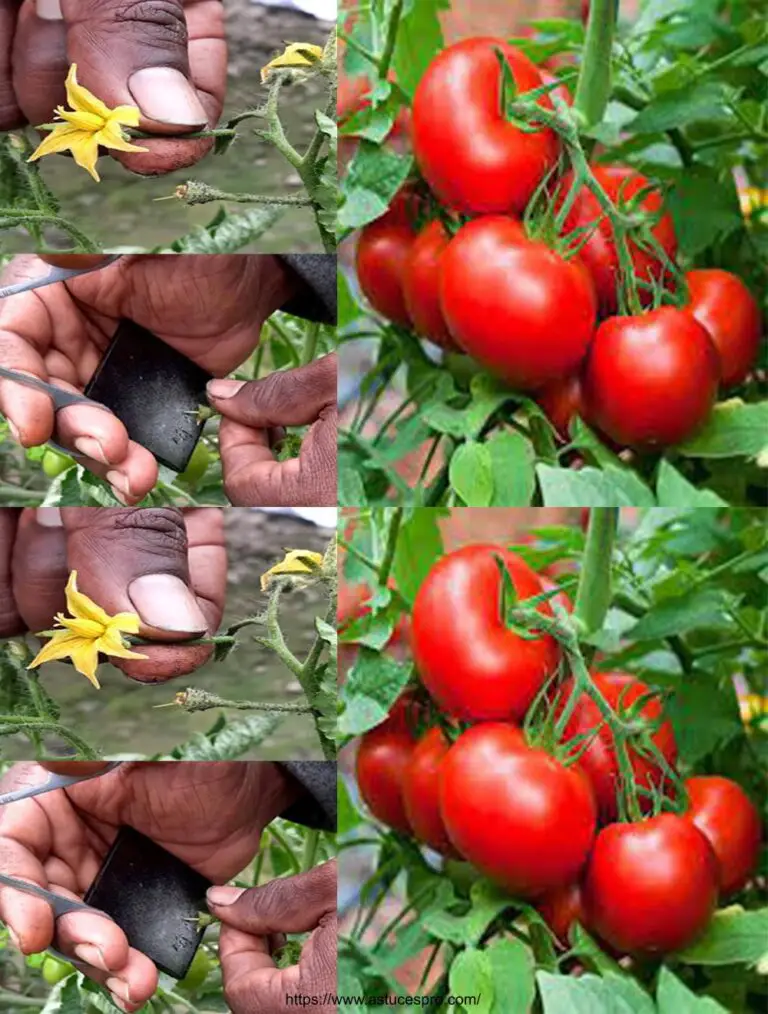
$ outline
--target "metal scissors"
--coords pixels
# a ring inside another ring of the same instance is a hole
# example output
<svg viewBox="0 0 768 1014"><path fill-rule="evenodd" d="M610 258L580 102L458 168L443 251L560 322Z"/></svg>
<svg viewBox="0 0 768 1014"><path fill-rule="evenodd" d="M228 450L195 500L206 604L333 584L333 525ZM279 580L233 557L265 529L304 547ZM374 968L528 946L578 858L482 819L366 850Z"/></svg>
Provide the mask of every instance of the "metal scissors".
<svg viewBox="0 0 768 1014"><path fill-rule="evenodd" d="M81 394L62 389L38 378L0 366L0 377L11 380L29 388L43 392L51 397L56 411L73 405L82 404L90 405L106 411L110 411L106 406ZM121 255L106 255L101 263L81 268L69 268L50 266L49 274L33 279L25 280L0 288L0 299L65 281L78 276L101 270L118 260Z"/></svg>
<svg viewBox="0 0 768 1014"><path fill-rule="evenodd" d="M0 806L33 797L103 776L118 766L121 762L110 762L103 771L81 775L66 775L50 772L44 781L15 789L5 793L0 793ZM85 911L111 919L107 914L82 902L67 898L34 884L12 877L0 874L0 886L10 887L28 895L40 898L50 904L56 919L72 912Z"/></svg>

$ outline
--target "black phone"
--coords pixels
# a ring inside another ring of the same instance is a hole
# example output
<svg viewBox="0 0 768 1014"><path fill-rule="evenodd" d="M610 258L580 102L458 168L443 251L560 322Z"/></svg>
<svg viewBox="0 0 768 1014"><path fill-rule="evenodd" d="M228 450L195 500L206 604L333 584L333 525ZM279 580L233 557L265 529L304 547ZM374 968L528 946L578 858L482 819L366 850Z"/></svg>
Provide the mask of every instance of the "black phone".
<svg viewBox="0 0 768 1014"><path fill-rule="evenodd" d="M206 891L211 885L210 881L149 838L127 825L121 828L94 881L84 897L85 903L108 914L125 933L130 945L148 956L160 970L177 979L185 977L203 937L204 929L199 926L198 915L206 910Z"/></svg>
<svg viewBox="0 0 768 1014"><path fill-rule="evenodd" d="M130 438L150 450L158 461L177 472L184 471L201 436L204 424L198 417L199 406L207 404L206 387L212 376L148 330L129 320L122 320L105 354L85 391L86 396L108 407L125 426Z"/></svg>

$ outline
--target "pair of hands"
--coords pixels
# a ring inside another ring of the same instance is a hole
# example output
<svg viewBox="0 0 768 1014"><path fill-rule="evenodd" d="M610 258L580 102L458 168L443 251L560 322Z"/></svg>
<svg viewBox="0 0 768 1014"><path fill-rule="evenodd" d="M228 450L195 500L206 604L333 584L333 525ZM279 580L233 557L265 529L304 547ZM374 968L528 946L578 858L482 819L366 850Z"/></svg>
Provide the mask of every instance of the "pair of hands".
<svg viewBox="0 0 768 1014"><path fill-rule="evenodd" d="M277 763L169 763L126 763L97 779L0 807L0 872L70 897L81 898L93 880L121 826L131 825L220 886L246 867L257 852L263 827L299 799L304 791ZM284 997L297 993L321 996L335 992L336 914L336 869L334 861L305 874L243 892L236 888L212 888L207 902L212 913L221 919L220 955L226 1000L234 1014L277 1014L289 1010ZM92 979L106 986L120 1010L134 1012L152 997L158 985L158 971L147 956L130 947L124 933L110 920L85 912L70 913L55 921L48 903L8 887L0 887L0 920L5 923L15 944L27 955L54 945ZM270 954L282 944L281 933L313 931L298 965L278 970ZM36 764L18 764L0 782L2 792L44 780L44 771ZM84 764L65 766L83 774ZM216 891L224 891L218 905Z"/></svg>
<svg viewBox="0 0 768 1014"><path fill-rule="evenodd" d="M300 291L301 283L277 256L177 256L126 256L97 272L0 300L0 366L37 376L60 387L82 391L92 376L122 317L134 320L216 377L224 377L245 361L257 346L265 320ZM218 379L209 385L209 401L222 415L220 442L225 492L235 506L328 506L336 504L336 358L333 354L299 369L276 373L252 384ZM130 506L142 500L157 483L158 463L147 449L130 440L123 424L111 413L82 404L55 411L48 395L3 378L0 382L0 413L7 417L11 431L25 448L53 439L73 452L89 470L109 481L119 501ZM311 425L298 458L278 463L272 449L281 427ZM1 277L4 284L45 276L50 268L37 256L17 256Z"/></svg>
<svg viewBox="0 0 768 1014"><path fill-rule="evenodd" d="M67 104L64 84L70 64L77 63L80 81L109 106L134 105L141 110L141 129L166 135L184 134L217 125L226 93L228 60L222 0L154 0L138 3L127 0L0 0L0 130L50 122L56 106ZM142 141L147 153L110 152L131 171L149 175L162 174L193 165L211 149L211 138L178 140L168 139Z"/></svg>
<svg viewBox="0 0 768 1014"><path fill-rule="evenodd" d="M0 638L49 629L57 612L66 612L65 586L69 572L76 569L80 588L112 615L127 610L140 616L142 635L158 642L141 648L147 660L112 660L129 676L137 681L159 683L194 671L207 661L212 651L211 645L186 646L181 642L217 632L224 611L228 567L222 510L215 508L181 510L173 508L1 508L0 513Z"/></svg>

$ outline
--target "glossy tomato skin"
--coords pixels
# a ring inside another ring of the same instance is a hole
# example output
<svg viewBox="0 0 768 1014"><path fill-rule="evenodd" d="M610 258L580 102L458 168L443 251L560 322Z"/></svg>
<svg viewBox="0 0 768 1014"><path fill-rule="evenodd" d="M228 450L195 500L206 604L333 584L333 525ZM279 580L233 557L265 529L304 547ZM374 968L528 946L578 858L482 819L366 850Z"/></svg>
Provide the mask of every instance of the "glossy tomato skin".
<svg viewBox="0 0 768 1014"><path fill-rule="evenodd" d="M576 923L584 926L585 920L580 882L575 881L548 892L537 900L536 907L556 938L564 947L568 946L571 927Z"/></svg>
<svg viewBox="0 0 768 1014"><path fill-rule="evenodd" d="M528 239L520 223L506 216L489 216L471 221L459 230L443 255L440 284L441 305L450 333L463 349L513 387L531 391L575 372L586 353L596 325L596 301L591 279L577 257L566 260L542 242Z"/></svg>
<svg viewBox="0 0 768 1014"><path fill-rule="evenodd" d="M500 616L502 582L495 556L504 561L521 602L543 592L541 581L522 559L495 545L477 544L444 555L430 571L417 594L412 613L412 644L417 670L433 698L446 713L464 720L522 719L530 704L558 663L559 653L555 640L548 636L526 640L505 626ZM539 608L544 615L552 616L551 606L544 602Z"/></svg>
<svg viewBox="0 0 768 1014"><path fill-rule="evenodd" d="M362 736L356 759L356 773L359 789L362 797L374 816L388 826L406 834L412 834L412 829L405 810L403 796L403 785L405 774L415 743L412 735L397 723L386 722Z"/></svg>
<svg viewBox="0 0 768 1014"><path fill-rule="evenodd" d="M458 855L450 842L440 814L438 784L440 768L450 746L441 729L434 727L426 732L414 749L406 769L403 786L403 796L405 811L415 837L443 855L453 857Z"/></svg>
<svg viewBox="0 0 768 1014"><path fill-rule="evenodd" d="M694 776L685 782L690 804L686 815L707 838L717 857L720 870L720 892L725 896L742 890L756 870L759 859L761 843L761 820L757 809L749 797L736 782L721 776Z"/></svg>
<svg viewBox="0 0 768 1014"><path fill-rule="evenodd" d="M576 746L575 750L582 750L578 762L591 783L598 806L600 818L603 823L613 821L617 815L616 791L619 775L613 735L604 723L598 706L587 694L581 694L565 730L566 737L589 737L596 729L600 729L584 750L584 738ZM594 683L614 710L627 710L641 697L648 694L650 687L628 674L619 672L592 673ZM665 782L664 772L650 758L643 756L630 746L629 755L636 785L644 789L660 788ZM671 721L665 720L651 738L670 766L674 768L677 758L677 746ZM662 704L658 698L649 698L642 708L642 719L656 723L662 717ZM650 808L650 798L640 796L641 806ZM668 781L665 788L669 791Z"/></svg>
<svg viewBox="0 0 768 1014"><path fill-rule="evenodd" d="M374 309L390 321L404 327L410 327L412 322L406 306L403 289L406 263L415 237L413 228L398 204L393 209L363 229L358 242L356 254L356 270L361 289Z"/></svg>
<svg viewBox="0 0 768 1014"><path fill-rule="evenodd" d="M565 221L565 231L597 225L587 241L580 247L579 255L590 273L594 282L601 315L607 316L616 312L618 306L617 287L619 264L612 228L591 191L585 186L581 190ZM617 207L626 203L642 190L649 186L649 180L634 169L624 166L596 166L591 166L594 176ZM662 261L653 253L643 249L630 239L630 253L636 278L644 282L658 281L664 276L667 283L671 281ZM673 263L677 252L677 240L671 216L665 212L653 229L653 235ZM656 215L663 209L663 198L659 191L651 191L642 201L642 209ZM573 177L570 171L564 177L559 190L560 200L568 193ZM653 293L640 287L640 297L644 305L650 305ZM584 234L576 236L576 242L583 243Z"/></svg>
<svg viewBox="0 0 768 1014"><path fill-rule="evenodd" d="M448 330L440 304L439 285L441 258L450 241L450 237L440 221L434 220L425 227L412 244L405 268L403 288L405 303L414 328L418 334L446 349L454 351L457 347Z"/></svg>
<svg viewBox="0 0 768 1014"><path fill-rule="evenodd" d="M588 926L619 952L636 955L663 954L681 949L693 943L706 928L716 907L718 872L717 860L709 842L689 820L671 813L663 813L638 823L614 823L600 831L593 846L583 883L584 908Z"/></svg>
<svg viewBox="0 0 768 1014"><path fill-rule="evenodd" d="M690 296L689 309L696 319L706 328L719 352L722 371L722 384L727 387L738 385L745 380L757 361L762 331L761 313L757 302L748 288L738 276L722 269L701 269L688 272L686 278Z"/></svg>
<svg viewBox="0 0 768 1014"><path fill-rule="evenodd" d="M457 739L442 762L440 778L440 809L448 836L460 853L483 873L518 897L535 897L574 881L587 858L596 829L596 809L590 785L577 767L567 768L543 750L528 747L519 728L507 723L488 722L472 726Z"/></svg>
<svg viewBox="0 0 768 1014"><path fill-rule="evenodd" d="M706 329L684 310L664 306L641 315L612 317L602 323L596 333L584 368L583 391L588 420L620 445L649 450L674 445L694 435L706 421L716 400L720 373L719 357Z"/></svg>
<svg viewBox="0 0 768 1014"><path fill-rule="evenodd" d="M501 51L509 64L520 94L542 87L541 73L528 58L501 39L475 36L445 48L429 65L415 93L412 112L412 140L417 161L425 178L434 192L447 207L463 213L522 212L545 174L555 165L558 155L558 143L553 131L543 130L532 134L524 133L506 119L501 110L502 71L495 50ZM540 100L543 107L551 108L551 99L545 97Z"/></svg>
<svg viewBox="0 0 768 1014"><path fill-rule="evenodd" d="M584 418L585 414L581 384L581 380L578 374L573 374L553 381L537 392L536 397L537 402L561 438L567 442L570 438L570 425L576 417Z"/></svg>

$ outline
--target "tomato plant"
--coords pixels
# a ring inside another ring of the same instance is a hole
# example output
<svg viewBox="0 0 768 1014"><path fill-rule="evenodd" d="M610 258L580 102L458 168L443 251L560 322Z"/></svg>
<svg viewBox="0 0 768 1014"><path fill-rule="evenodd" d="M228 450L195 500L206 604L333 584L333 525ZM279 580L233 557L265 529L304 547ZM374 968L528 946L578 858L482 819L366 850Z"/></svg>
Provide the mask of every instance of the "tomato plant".
<svg viewBox="0 0 768 1014"><path fill-rule="evenodd" d="M349 261L407 188L420 196L419 212L407 221L417 239L394 254L395 306L388 311L362 272L340 272L342 364L350 394L339 444L340 498L348 506L414 505L491 507L658 506L667 508L765 505L768 230L768 132L761 116L768 100L763 17L754 2L711 0L703 17L700 5L642 0L631 11L608 0L585 6L586 24L576 15L517 24L515 7L493 39L482 14L445 0L379 2L356 8L342 39L344 69L371 80L370 105L341 130L357 147L342 177L339 233ZM410 143L394 146L387 135L405 109L413 115Z"/></svg>
<svg viewBox="0 0 768 1014"><path fill-rule="evenodd" d="M750 1014L763 1005L767 979L761 962L768 927L765 850L768 632L765 624L765 554L768 552L764 511L713 506L696 510L625 510L595 507L560 512L364 506L343 516L339 542L344 580L371 588L370 611L357 620L348 642L358 648L340 686L342 896L338 991L352 998L393 996L436 1002L447 995L480 995L489 1014L610 1014L618 995L629 1012L666 1014L684 1000L693 1009ZM512 720L509 712L489 716L483 676L467 664L500 664L498 676L511 672L520 644L539 649L544 638L557 645L557 662ZM397 742L403 758L377 771L379 791L391 788L410 825L384 817L368 781L354 773L344 753L369 742ZM408 616L413 656L393 654L386 638Z"/></svg>

